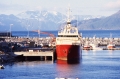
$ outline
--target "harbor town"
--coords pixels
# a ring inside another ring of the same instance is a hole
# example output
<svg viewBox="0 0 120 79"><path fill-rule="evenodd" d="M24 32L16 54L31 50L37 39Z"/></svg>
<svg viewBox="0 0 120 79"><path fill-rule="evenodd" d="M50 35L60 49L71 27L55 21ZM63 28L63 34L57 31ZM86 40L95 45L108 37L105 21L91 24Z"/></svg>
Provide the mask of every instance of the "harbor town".
<svg viewBox="0 0 120 79"><path fill-rule="evenodd" d="M55 39L56 38L50 37L31 37L27 38L29 37L24 37L12 36L12 34L8 33L4 33L6 32L2 33L1 32L0 41L0 61L3 62L9 62L16 61L16 59L15 58L20 56L22 55L26 57L32 56L36 56L36 59L38 55L39 56L41 57L38 57L38 59L43 60L48 60L46 59L50 60L49 59L53 61L54 61L56 57L55 57L54 53L56 48ZM86 37L82 37L81 44L82 51L83 50L89 50L87 51L92 50L120 50L120 38L111 38L113 37L107 38L99 38L94 36L93 38ZM111 48L106 47L108 46L111 41L114 45L114 46L115 47ZM25 58L25 60L27 59L29 58ZM30 59L32 59L31 57ZM18 58L17 60L19 60Z"/></svg>

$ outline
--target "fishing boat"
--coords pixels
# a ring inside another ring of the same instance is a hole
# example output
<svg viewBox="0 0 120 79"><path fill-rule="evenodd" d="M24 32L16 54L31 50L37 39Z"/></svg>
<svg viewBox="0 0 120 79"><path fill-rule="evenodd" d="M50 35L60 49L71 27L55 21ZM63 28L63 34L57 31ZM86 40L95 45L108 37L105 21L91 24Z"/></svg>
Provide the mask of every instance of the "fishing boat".
<svg viewBox="0 0 120 79"><path fill-rule="evenodd" d="M112 38L112 34L110 34L110 38L109 42L107 46L108 49L114 49L115 47L115 45Z"/></svg>
<svg viewBox="0 0 120 79"><path fill-rule="evenodd" d="M93 51L94 50L103 50L103 48L99 47L98 44L93 44L95 43L91 44L90 45Z"/></svg>
<svg viewBox="0 0 120 79"><path fill-rule="evenodd" d="M70 61L79 61L80 60L81 52L82 54L81 45L81 36L78 32L78 30L76 26L72 26L70 18L70 10L69 8L68 17L67 23L58 33L58 37L56 37L56 48L57 60L64 60L69 62Z"/></svg>
<svg viewBox="0 0 120 79"><path fill-rule="evenodd" d="M103 50L103 48L99 47L99 45L97 41L96 42L96 37L94 35L93 40L89 45L91 46L92 50Z"/></svg>
<svg viewBox="0 0 120 79"><path fill-rule="evenodd" d="M88 41L87 40L83 46L84 51L85 50L89 50L91 47Z"/></svg>
<svg viewBox="0 0 120 79"><path fill-rule="evenodd" d="M107 46L108 49L114 49L115 47L115 45L112 41L110 42L109 43Z"/></svg>

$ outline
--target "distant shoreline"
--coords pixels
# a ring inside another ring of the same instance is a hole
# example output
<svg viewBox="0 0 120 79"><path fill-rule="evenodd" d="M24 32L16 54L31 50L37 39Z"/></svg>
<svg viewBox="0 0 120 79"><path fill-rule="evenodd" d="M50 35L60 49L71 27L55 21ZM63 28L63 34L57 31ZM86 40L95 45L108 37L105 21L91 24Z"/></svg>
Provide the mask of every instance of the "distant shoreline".
<svg viewBox="0 0 120 79"><path fill-rule="evenodd" d="M117 30L108 30L110 29L106 30L101 30L97 29L99 30L95 29L96 30L92 29L94 30L78 30L81 31L119 31L120 29L119 30L115 29ZM40 30L43 31L60 31L58 30ZM19 33L21 31L22 32L26 32L28 30L25 31L20 30ZM1 32L11 32L9 31L0 31ZM11 31L14 32L19 32L17 31ZM32 30L30 30L28 31L32 32Z"/></svg>

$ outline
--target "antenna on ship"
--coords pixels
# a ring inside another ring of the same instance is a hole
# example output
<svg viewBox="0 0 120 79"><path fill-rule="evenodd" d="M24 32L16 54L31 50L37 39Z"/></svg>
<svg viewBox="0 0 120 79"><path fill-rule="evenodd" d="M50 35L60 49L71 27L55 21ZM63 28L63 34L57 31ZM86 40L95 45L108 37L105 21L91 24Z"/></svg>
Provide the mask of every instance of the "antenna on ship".
<svg viewBox="0 0 120 79"><path fill-rule="evenodd" d="M71 24L70 15L70 6L68 9L68 17L67 24Z"/></svg>
<svg viewBox="0 0 120 79"><path fill-rule="evenodd" d="M77 11L77 26L75 27L78 27L78 18L79 16Z"/></svg>

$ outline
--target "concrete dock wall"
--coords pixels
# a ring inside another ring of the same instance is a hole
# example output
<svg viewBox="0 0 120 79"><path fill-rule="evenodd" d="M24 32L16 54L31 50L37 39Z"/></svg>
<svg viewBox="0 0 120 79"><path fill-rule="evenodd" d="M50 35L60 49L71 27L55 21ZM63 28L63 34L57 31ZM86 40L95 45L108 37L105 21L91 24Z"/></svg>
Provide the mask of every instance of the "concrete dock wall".
<svg viewBox="0 0 120 79"><path fill-rule="evenodd" d="M34 56L38 56L43 57L44 56L46 61L47 57L47 56L51 56L53 61L54 59L54 55L53 51L48 51L42 52L44 51L36 52L32 51L26 52L22 51L24 52L20 51L22 52L15 52L13 53L17 56L22 55L27 57L32 56L33 57Z"/></svg>

